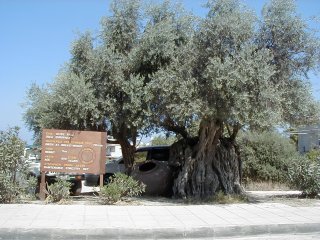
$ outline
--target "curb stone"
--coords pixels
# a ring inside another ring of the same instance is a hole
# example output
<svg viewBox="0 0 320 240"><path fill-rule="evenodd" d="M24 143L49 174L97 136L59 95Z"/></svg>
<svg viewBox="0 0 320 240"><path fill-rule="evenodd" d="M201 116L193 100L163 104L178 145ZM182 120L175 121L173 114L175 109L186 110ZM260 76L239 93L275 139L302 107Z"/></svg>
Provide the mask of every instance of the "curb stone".
<svg viewBox="0 0 320 240"><path fill-rule="evenodd" d="M124 239L199 239L210 238L214 239L235 237L256 236L268 234L270 235L285 234L318 233L320 228L320 223L303 223L299 224L282 224L260 225L237 226L215 227L207 227L191 228L187 229L183 228L165 228L145 229L113 228L87 229L69 229L47 228L40 229L18 228L0 228L0 240L24 240L28 239L37 240L41 240L45 239L52 240L81 240Z"/></svg>

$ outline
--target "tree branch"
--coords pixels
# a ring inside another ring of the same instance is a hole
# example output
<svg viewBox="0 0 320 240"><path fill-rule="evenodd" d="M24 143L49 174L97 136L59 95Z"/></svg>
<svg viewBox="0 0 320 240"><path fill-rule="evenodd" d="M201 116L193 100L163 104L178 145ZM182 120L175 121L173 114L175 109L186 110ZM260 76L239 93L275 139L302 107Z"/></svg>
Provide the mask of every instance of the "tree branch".
<svg viewBox="0 0 320 240"><path fill-rule="evenodd" d="M183 126L176 125L173 120L169 117L166 117L166 118L161 125L167 130L170 131L177 133L175 134L180 134L184 139L188 139L189 137L189 135L185 127Z"/></svg>
<svg viewBox="0 0 320 240"><path fill-rule="evenodd" d="M241 125L238 123L233 126L232 127L232 132L229 125L227 123L226 126L229 136L230 140L233 141L234 141L238 133L241 128Z"/></svg>

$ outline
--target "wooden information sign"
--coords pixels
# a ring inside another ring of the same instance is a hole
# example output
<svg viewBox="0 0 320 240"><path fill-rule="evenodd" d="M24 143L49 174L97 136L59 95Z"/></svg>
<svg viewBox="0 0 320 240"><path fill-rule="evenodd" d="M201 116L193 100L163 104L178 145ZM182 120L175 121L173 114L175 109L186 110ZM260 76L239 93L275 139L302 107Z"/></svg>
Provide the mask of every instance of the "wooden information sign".
<svg viewBox="0 0 320 240"><path fill-rule="evenodd" d="M48 129L44 129L42 133L42 141L41 164L41 171L47 171L69 173L76 173L83 174L81 173L105 174L106 147L106 132L80 131Z"/></svg>
<svg viewBox="0 0 320 240"><path fill-rule="evenodd" d="M105 172L106 148L106 141L107 137L105 132L84 131L49 129L43 129L42 136L41 166L41 171L45 176L45 172L58 172L78 174L90 173L95 174L100 174L101 177Z"/></svg>

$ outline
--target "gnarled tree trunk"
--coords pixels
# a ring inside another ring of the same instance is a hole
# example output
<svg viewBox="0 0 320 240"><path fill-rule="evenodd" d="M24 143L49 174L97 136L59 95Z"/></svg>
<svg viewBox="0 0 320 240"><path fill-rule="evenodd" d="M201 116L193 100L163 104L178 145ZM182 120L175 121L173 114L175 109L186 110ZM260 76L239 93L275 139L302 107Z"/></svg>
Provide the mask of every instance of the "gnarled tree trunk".
<svg viewBox="0 0 320 240"><path fill-rule="evenodd" d="M133 167L134 159L135 147L131 145L129 141L126 139L119 138L118 140L121 147L122 152L122 156L123 158L126 171L130 175Z"/></svg>
<svg viewBox="0 0 320 240"><path fill-rule="evenodd" d="M127 174L129 174L130 176L133 167L135 150L135 145L131 145L129 140L128 139L128 130L125 126L121 126L123 127L119 129L121 130L115 131L117 130L113 129L113 134L119 143L121 147L122 155L124 162L125 167Z"/></svg>
<svg viewBox="0 0 320 240"><path fill-rule="evenodd" d="M205 120L200 124L199 141L193 146L188 145L187 141L183 140L173 145L171 149L170 160L170 164L178 168L178 173L175 180L173 188L173 192L175 196L185 198L189 197L204 198L212 196L218 191L222 191L227 194L240 193L242 192L240 185L240 176L238 156L236 153L234 143L230 140L222 137L223 125L217 121L209 120Z"/></svg>

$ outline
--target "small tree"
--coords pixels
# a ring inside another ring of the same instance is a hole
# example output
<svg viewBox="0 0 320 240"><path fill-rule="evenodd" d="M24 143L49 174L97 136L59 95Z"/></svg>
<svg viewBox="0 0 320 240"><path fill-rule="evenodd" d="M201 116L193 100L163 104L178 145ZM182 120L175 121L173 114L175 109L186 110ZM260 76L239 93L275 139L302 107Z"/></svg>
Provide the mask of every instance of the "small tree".
<svg viewBox="0 0 320 240"><path fill-rule="evenodd" d="M10 128L6 131L0 131L0 202L5 203L9 203L14 201L19 198L23 190L23 183L26 179L24 174L26 167L25 161L22 157L24 148L24 142L18 137L19 130L18 126L13 128Z"/></svg>

